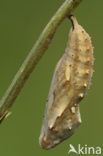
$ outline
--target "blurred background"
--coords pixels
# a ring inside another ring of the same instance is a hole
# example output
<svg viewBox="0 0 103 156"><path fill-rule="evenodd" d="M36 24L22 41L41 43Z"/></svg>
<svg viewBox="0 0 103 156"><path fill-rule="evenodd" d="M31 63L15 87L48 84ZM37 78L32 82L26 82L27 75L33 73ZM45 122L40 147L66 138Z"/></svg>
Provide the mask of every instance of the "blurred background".
<svg viewBox="0 0 103 156"><path fill-rule="evenodd" d="M44 112L47 97L54 69L57 62L64 53L68 37L68 33L71 26L71 22L67 19L60 25L55 35L49 48L36 67L35 70L27 81L24 87L15 102L11 110L12 113L11 116L4 120L0 126L0 156L33 156L37 154L40 156L58 156L68 155L69 144L73 144L76 148L78 144L84 145L86 144L89 146L102 146L103 140L103 100L102 96L103 92L103 29L103 1L86 0L81 3L74 13L76 16L79 22L91 36L94 48L94 54L96 59L94 68L95 72L93 76L91 89L89 90L88 95L81 103L80 107L82 120L83 122L74 135L53 149L48 151L43 150L39 145L38 140L40 133ZM63 0L54 0L50 1L46 0L5 0L0 2L0 97L1 97L11 82L11 81L21 65L30 50L42 31L45 26L56 11L63 2Z"/></svg>

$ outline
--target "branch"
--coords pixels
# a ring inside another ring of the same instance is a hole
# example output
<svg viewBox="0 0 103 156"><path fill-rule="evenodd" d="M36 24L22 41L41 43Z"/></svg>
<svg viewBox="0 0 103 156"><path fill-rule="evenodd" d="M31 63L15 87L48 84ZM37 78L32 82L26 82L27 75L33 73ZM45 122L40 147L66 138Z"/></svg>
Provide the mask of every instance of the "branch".
<svg viewBox="0 0 103 156"><path fill-rule="evenodd" d="M41 34L39 38L29 53L27 57L24 61L14 78L7 90L3 96L0 102L0 122L3 120L8 113L14 101L20 92L23 86L30 74L33 70L36 65L39 61L48 47L48 46L50 43L57 28L60 24L65 18L66 16L71 14L73 11L79 4L82 0L65 0L65 1L58 10L47 25Z"/></svg>

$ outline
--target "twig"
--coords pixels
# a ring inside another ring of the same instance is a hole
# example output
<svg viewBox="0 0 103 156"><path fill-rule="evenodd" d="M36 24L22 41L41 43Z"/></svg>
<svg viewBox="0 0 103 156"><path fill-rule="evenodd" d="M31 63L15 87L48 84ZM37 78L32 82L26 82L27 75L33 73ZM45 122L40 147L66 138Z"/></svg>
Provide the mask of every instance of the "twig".
<svg viewBox="0 0 103 156"><path fill-rule="evenodd" d="M61 6L52 18L45 28L41 34L39 38L29 53L27 57L24 61L14 78L8 89L7 89L0 102L0 122L3 120L11 107L14 101L20 92L20 91L30 74L33 70L36 65L39 61L40 59L43 55L51 41L56 30L59 25L67 15L70 15L73 11L79 4L82 0L66 0Z"/></svg>

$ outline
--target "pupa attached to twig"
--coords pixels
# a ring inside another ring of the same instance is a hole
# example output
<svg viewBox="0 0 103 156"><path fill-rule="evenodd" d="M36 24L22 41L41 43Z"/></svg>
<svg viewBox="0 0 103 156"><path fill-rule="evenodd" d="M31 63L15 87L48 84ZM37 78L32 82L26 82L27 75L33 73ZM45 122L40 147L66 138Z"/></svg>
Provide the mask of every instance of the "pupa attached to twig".
<svg viewBox="0 0 103 156"><path fill-rule="evenodd" d="M57 64L55 69L51 86L47 103L45 113L44 121L42 127L41 134L39 140L39 142L42 148L47 149L54 147L61 142L66 139L70 137L81 123L81 119L80 115L79 106L80 102L85 96L86 95L91 83L91 79L93 72L93 66L94 62L93 53L93 49L90 37L86 32L78 23L75 17L71 15L70 17L69 17L72 22L72 27L69 34L69 41L67 42L67 46L66 50L64 54Z"/></svg>

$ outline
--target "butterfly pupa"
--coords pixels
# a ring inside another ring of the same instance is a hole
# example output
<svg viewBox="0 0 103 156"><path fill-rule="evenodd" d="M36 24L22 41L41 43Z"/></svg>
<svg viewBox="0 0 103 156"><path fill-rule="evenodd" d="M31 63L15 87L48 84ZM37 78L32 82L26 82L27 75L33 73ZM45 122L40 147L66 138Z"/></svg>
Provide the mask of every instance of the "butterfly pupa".
<svg viewBox="0 0 103 156"><path fill-rule="evenodd" d="M69 40L67 43L67 47L64 54L57 64L54 73L50 89L47 103L45 112L44 121L42 126L41 133L39 138L39 142L42 148L47 149L49 149L56 146L56 145L60 143L64 140L70 137L81 123L81 119L80 115L79 106L80 101L84 98L89 88L91 83L91 79L93 72L93 65L94 61L93 54L93 49L90 37L86 32L78 23L75 17L74 16L70 16L70 20L72 21L72 27L69 33Z"/></svg>

